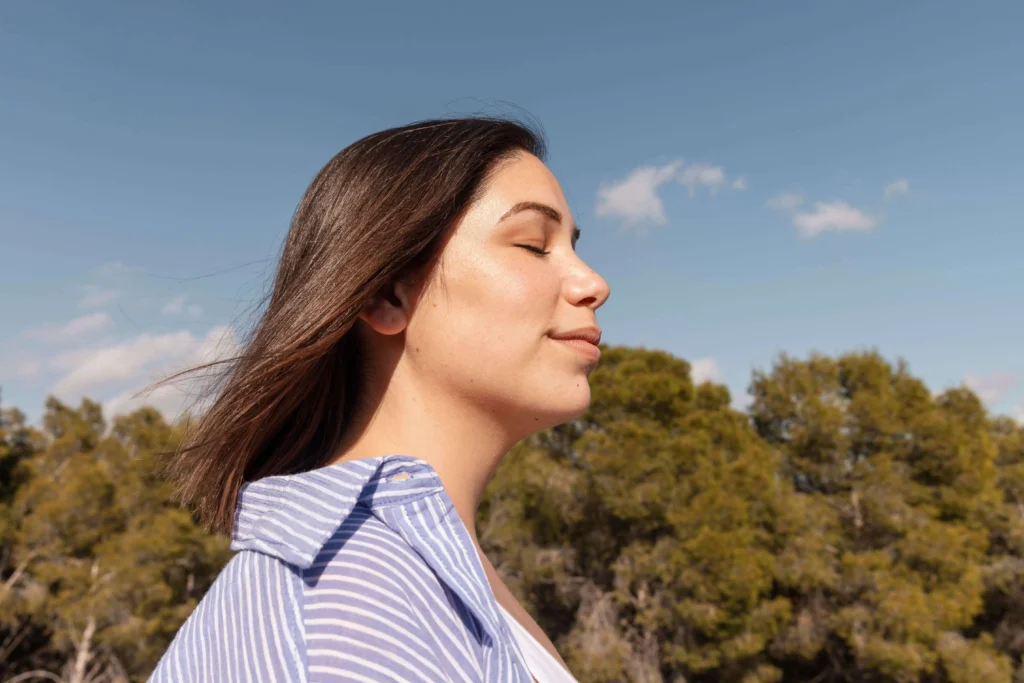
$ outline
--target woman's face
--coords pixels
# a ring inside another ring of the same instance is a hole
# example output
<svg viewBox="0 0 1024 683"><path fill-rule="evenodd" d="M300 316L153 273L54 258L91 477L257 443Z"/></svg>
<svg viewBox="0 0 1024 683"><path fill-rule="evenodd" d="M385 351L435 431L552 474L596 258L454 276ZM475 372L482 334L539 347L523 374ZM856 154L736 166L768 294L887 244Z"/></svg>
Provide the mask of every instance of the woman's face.
<svg viewBox="0 0 1024 683"><path fill-rule="evenodd" d="M596 336L600 333L595 312L609 298L609 285L575 253L575 223L557 179L538 158L525 153L508 162L493 175L480 200L468 209L442 250L439 263L422 287L406 327L405 358L419 376L507 419L506 428L525 434L573 419L584 412L590 403L588 376L597 364ZM594 337L589 341L564 341L555 338L576 332Z"/></svg>

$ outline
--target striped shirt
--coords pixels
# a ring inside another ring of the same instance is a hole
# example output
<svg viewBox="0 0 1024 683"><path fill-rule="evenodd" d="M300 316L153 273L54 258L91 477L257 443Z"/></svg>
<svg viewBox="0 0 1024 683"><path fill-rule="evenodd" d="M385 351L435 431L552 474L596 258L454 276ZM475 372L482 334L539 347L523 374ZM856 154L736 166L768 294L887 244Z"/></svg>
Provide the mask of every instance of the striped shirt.
<svg viewBox="0 0 1024 683"><path fill-rule="evenodd" d="M178 632L149 679L151 683L186 681L234 682L423 681L530 683L532 679L520 647L499 609L472 540L433 467L424 460L404 455L390 455L344 462L298 474L268 477L242 486L230 548L237 551Z"/></svg>

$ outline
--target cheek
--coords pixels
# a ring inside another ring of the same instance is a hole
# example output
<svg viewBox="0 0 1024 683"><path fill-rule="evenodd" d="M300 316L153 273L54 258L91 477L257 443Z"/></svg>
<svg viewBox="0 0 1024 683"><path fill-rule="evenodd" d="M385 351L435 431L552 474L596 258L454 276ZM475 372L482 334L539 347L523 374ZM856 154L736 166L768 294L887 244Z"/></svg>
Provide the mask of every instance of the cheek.
<svg viewBox="0 0 1024 683"><path fill-rule="evenodd" d="M483 308L502 316L506 326L511 330L516 329L516 322L538 321L549 319L551 310L550 303L551 299L549 291L538 278L529 276L526 272L506 271L484 276L477 290L479 294L478 304Z"/></svg>
<svg viewBox="0 0 1024 683"><path fill-rule="evenodd" d="M525 362L535 357L545 335L555 323L553 317L560 293L560 282L537 264L502 263L484 259L462 259L458 269L450 268L443 274L443 284L431 288L421 301L422 309L416 315L415 336L437 352L447 371L462 367L474 373L505 371L506 366L522 367Z"/></svg>
<svg viewBox="0 0 1024 683"><path fill-rule="evenodd" d="M515 341L509 335L542 335L550 324L560 290L558 280L538 264L532 264L526 259L512 259L508 262L480 259L449 282L451 316L463 318L462 322L493 339L505 338L508 343Z"/></svg>

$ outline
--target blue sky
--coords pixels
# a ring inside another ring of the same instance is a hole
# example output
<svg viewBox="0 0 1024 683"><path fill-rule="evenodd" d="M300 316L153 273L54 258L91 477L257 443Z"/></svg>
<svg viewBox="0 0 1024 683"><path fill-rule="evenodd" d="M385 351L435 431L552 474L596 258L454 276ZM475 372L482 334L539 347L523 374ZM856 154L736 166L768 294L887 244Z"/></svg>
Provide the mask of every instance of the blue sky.
<svg viewBox="0 0 1024 683"><path fill-rule="evenodd" d="M612 297L598 315L608 342L664 349L693 361L700 375L727 383L740 404L754 368L769 368L776 355L876 348L893 361L900 357L935 390L964 383L976 388L994 410L1024 418L1024 192L1024 40L1024 5L1014 2L831 2L579 3L452 4L219 2L215 3L5 3L0 9L0 370L3 399L37 420L49 392L74 403L86 394L115 411L133 407L127 396L167 369L219 352L246 323L270 279L291 212L312 176L336 151L369 132L425 118L463 113L524 113L540 121L550 141L551 161L583 232L578 251L612 284ZM181 399L169 393L148 399L174 414Z"/></svg>

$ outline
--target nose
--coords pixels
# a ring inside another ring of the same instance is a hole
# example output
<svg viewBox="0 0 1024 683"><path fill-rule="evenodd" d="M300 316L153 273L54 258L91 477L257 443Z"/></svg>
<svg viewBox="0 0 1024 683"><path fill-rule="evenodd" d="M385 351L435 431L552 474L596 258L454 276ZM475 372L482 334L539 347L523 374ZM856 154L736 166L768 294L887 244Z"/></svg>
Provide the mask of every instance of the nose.
<svg viewBox="0 0 1024 683"><path fill-rule="evenodd" d="M577 306L585 306L594 311L604 304L610 295L610 288L607 282L600 275L578 258L577 263L565 281L567 297L571 303Z"/></svg>

